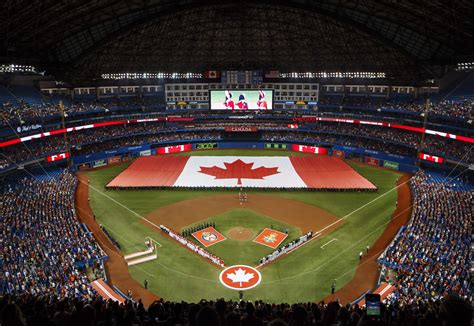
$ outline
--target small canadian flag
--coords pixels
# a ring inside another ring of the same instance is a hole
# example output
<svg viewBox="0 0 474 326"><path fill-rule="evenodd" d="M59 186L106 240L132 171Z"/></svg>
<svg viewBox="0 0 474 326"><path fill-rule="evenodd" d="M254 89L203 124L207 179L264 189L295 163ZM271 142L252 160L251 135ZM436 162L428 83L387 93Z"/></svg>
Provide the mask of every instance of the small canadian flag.
<svg viewBox="0 0 474 326"><path fill-rule="evenodd" d="M205 71L204 76L206 78L211 79L215 79L219 78L219 72L214 70L208 70L210 71Z"/></svg>

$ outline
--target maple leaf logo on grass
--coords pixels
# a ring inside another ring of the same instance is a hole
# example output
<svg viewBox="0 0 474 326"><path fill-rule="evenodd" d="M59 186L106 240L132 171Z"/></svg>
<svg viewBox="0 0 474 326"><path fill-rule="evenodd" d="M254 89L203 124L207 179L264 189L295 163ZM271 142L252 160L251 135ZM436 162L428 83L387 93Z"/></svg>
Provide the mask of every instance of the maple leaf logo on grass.
<svg viewBox="0 0 474 326"><path fill-rule="evenodd" d="M239 159L231 163L224 162L225 168L221 168L216 166L210 167L200 167L201 170L197 172L213 176L217 179L238 179L237 185L242 185L241 179L263 179L264 177L280 173L278 170L278 167L272 167L268 168L263 166L252 170L254 163L246 163Z"/></svg>
<svg viewBox="0 0 474 326"><path fill-rule="evenodd" d="M250 279L254 278L254 274L252 273L248 273L244 270L240 268L233 273L231 273L227 274L227 278L231 279L233 283L239 283L240 287L242 287L242 283L248 283Z"/></svg>
<svg viewBox="0 0 474 326"><path fill-rule="evenodd" d="M225 268L220 274L219 277L221 284L228 288L235 290L246 290L251 289L259 285L262 279L260 272L255 268L250 266L244 265L236 265Z"/></svg>

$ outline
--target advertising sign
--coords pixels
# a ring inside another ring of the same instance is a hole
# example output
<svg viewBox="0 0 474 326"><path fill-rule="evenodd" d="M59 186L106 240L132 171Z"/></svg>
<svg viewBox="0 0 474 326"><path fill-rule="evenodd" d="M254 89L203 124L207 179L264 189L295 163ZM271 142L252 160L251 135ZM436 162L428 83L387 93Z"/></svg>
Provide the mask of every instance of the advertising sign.
<svg viewBox="0 0 474 326"><path fill-rule="evenodd" d="M365 163L371 165L378 166L380 162L380 160L376 158L370 157L365 157Z"/></svg>
<svg viewBox="0 0 474 326"><path fill-rule="evenodd" d="M165 147L157 148L157 154L165 154L181 152L190 151L192 150L192 145L190 144L186 144L182 145L178 145L170 146Z"/></svg>
<svg viewBox="0 0 474 326"><path fill-rule="evenodd" d="M197 150L209 149L218 148L218 143L199 143L195 145Z"/></svg>
<svg viewBox="0 0 474 326"><path fill-rule="evenodd" d="M70 156L69 152L65 152L63 153L57 154L46 157L46 161L49 162L53 162L69 158Z"/></svg>
<svg viewBox="0 0 474 326"><path fill-rule="evenodd" d="M324 154L328 154L328 149L326 148L311 146L306 145L292 144L292 151L303 152L307 153Z"/></svg>
<svg viewBox="0 0 474 326"><path fill-rule="evenodd" d="M440 163L440 164L444 162L444 158L432 155L421 153L420 152L418 157L423 160L426 160L431 162Z"/></svg>
<svg viewBox="0 0 474 326"><path fill-rule="evenodd" d="M258 131L257 127L238 126L237 126L229 126L231 127L226 127L223 129L227 132L256 132Z"/></svg>
<svg viewBox="0 0 474 326"><path fill-rule="evenodd" d="M399 163L391 161L385 160L383 162L383 167L388 168L395 170L398 170L399 168Z"/></svg>
<svg viewBox="0 0 474 326"><path fill-rule="evenodd" d="M265 143L265 148L270 149L287 149L287 144L273 143Z"/></svg>
<svg viewBox="0 0 474 326"><path fill-rule="evenodd" d="M108 165L107 164L107 163L106 159L99 159L101 160L97 160L93 162L92 163L92 167L94 168L104 166Z"/></svg>
<svg viewBox="0 0 474 326"><path fill-rule="evenodd" d="M116 163L121 162L121 156L116 156L108 158L108 164Z"/></svg>
<svg viewBox="0 0 474 326"><path fill-rule="evenodd" d="M151 154L151 150L149 149L147 150L141 151L139 152L139 156L150 156Z"/></svg>

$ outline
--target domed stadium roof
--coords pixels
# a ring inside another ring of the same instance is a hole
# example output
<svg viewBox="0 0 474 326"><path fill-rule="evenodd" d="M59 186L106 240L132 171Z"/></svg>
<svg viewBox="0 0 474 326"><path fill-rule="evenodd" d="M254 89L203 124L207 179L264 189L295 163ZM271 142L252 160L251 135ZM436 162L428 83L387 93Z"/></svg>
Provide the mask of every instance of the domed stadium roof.
<svg viewBox="0 0 474 326"><path fill-rule="evenodd" d="M138 72L200 72L207 69L248 70L255 69L288 71L380 71L397 80L412 81L439 77L444 66L455 63L456 58L474 54L474 4L469 1L397 1L381 0L353 1L327 0L262 0L258 1L166 0L117 1L99 0L92 1L74 0L60 2L47 0L21 1L6 0L0 4L0 62L33 64L54 74L71 78L96 78L102 73Z"/></svg>

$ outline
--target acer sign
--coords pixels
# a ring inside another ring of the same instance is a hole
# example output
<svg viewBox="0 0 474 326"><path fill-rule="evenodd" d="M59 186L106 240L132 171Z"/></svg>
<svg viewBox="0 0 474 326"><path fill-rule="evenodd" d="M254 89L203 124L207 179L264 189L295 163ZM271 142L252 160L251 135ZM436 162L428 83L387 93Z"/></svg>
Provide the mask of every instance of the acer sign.
<svg viewBox="0 0 474 326"><path fill-rule="evenodd" d="M437 163L442 163L444 162L444 158L432 155L421 153L419 153L418 157L423 160L424 160Z"/></svg>
<svg viewBox="0 0 474 326"><path fill-rule="evenodd" d="M190 144L185 144L183 145L167 146L165 147L157 148L157 154L165 154L190 151L192 150L192 145Z"/></svg>
<svg viewBox="0 0 474 326"><path fill-rule="evenodd" d="M65 152L63 153L57 154L46 157L46 161L49 162L53 162L58 161L69 158L70 156L69 152Z"/></svg>
<svg viewBox="0 0 474 326"><path fill-rule="evenodd" d="M328 149L326 148L311 146L306 145L292 144L292 151L310 153L327 155L328 153Z"/></svg>
<svg viewBox="0 0 474 326"><path fill-rule="evenodd" d="M218 148L218 143L200 143L196 144L196 150L209 149Z"/></svg>
<svg viewBox="0 0 474 326"><path fill-rule="evenodd" d="M221 273L219 277L221 284L230 289L237 290L248 290L253 288L259 285L262 279L260 272L256 269L252 267L245 265L236 265L225 268Z"/></svg>

